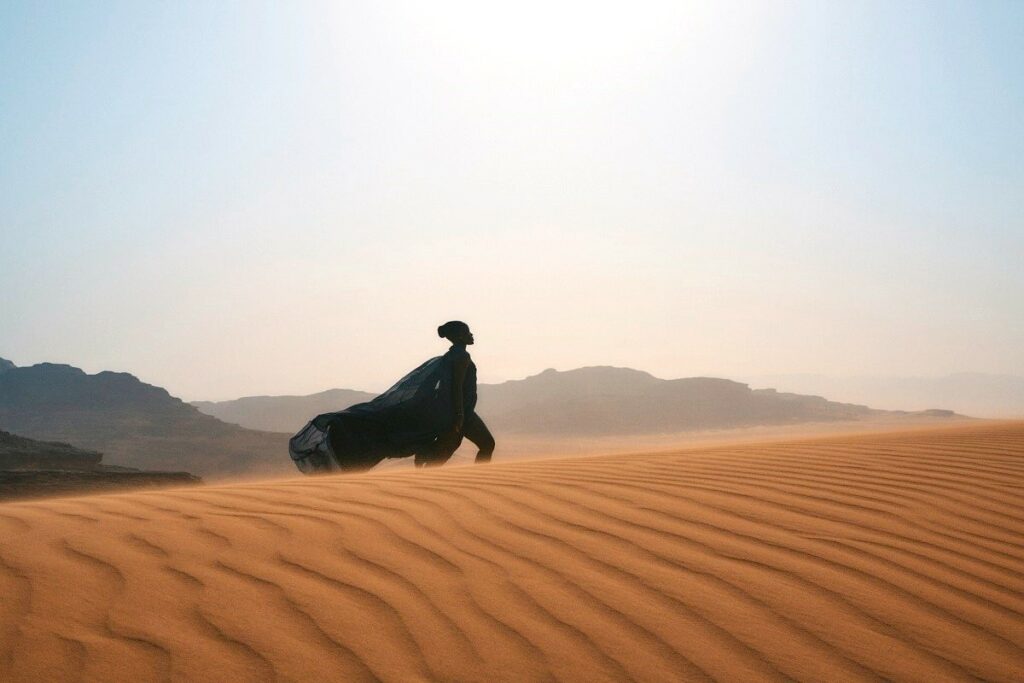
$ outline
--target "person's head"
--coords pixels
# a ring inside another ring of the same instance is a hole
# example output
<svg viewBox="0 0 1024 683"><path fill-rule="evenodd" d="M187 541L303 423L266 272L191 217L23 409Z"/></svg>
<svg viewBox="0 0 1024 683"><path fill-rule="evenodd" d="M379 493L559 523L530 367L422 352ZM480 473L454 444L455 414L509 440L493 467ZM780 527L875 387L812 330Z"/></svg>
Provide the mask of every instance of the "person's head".
<svg viewBox="0 0 1024 683"><path fill-rule="evenodd" d="M474 343L474 337L467 324L461 321L449 321L438 327L438 336L442 338L446 338L454 344L470 345Z"/></svg>

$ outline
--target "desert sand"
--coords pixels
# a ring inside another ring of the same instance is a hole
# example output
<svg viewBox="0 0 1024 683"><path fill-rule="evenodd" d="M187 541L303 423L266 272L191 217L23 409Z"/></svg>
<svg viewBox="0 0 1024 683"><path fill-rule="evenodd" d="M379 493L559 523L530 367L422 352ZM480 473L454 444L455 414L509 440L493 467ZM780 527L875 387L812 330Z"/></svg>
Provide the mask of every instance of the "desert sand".
<svg viewBox="0 0 1024 683"><path fill-rule="evenodd" d="M945 428L694 448L673 452L624 454L246 483L1 504L0 512L0 680L393 681L673 681L1022 680L1024 651L1024 423L978 423Z"/></svg>

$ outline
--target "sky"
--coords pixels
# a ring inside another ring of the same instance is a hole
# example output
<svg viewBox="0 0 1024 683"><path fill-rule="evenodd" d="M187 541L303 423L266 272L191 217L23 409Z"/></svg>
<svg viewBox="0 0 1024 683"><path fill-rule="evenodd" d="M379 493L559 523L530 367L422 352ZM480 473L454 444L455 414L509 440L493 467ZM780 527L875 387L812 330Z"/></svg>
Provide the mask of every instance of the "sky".
<svg viewBox="0 0 1024 683"><path fill-rule="evenodd" d="M309 393L335 387L381 391L418 363L447 349L435 328L448 319L465 319L474 330L480 380L492 382L589 365L630 366L664 377L786 374L931 376L963 372L1024 373L1024 2L1005 2L429 2L368 2L0 3L0 355L22 366L44 361L128 372L188 400Z"/></svg>

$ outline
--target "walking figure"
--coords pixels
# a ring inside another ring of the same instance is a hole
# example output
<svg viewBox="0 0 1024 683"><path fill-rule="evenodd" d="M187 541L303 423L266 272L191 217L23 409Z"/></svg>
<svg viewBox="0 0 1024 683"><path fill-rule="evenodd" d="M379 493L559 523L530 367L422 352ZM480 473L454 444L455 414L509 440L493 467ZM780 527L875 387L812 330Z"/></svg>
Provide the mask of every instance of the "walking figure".
<svg viewBox="0 0 1024 683"><path fill-rule="evenodd" d="M477 446L476 463L490 462L495 446L494 438L475 410L477 401L476 367L466 348L475 341L469 326L461 321L450 321L437 328L438 336L451 342L451 346L445 354L426 361L373 400L340 411L318 415L289 440L289 452L298 469L307 474L337 471L356 471L369 469L385 459L413 456L417 467L444 464L466 438Z"/></svg>

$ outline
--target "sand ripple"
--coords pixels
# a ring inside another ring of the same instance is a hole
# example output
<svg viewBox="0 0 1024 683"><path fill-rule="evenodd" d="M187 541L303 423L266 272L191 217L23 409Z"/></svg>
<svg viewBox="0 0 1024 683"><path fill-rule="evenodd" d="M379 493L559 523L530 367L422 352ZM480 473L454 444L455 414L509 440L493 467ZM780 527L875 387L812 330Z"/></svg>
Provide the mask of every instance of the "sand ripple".
<svg viewBox="0 0 1024 683"><path fill-rule="evenodd" d="M690 450L242 484L0 504L0 680L588 681L963 680L1019 681L1024 667L1024 422Z"/></svg>

